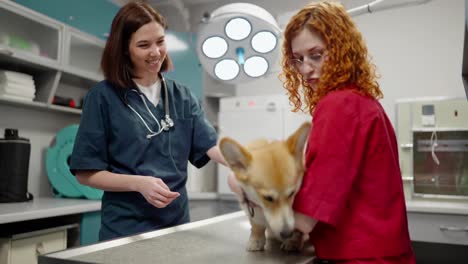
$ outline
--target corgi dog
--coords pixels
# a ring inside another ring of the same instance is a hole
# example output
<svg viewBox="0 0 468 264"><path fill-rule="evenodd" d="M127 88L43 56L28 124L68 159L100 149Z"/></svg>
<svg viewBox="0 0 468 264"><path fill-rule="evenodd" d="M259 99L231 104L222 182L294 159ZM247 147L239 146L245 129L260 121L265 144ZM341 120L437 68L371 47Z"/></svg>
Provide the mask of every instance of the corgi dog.
<svg viewBox="0 0 468 264"><path fill-rule="evenodd" d="M302 233L294 229L294 213L292 209L294 198L302 182L302 178L305 170L304 165L304 149L311 127L311 122L306 122L285 140L277 141L257 140L245 146L226 136L220 140L219 147L222 154L238 182L242 192L239 198L241 206L249 218L251 229L250 237L247 247L247 251L263 251L266 243L266 231L282 242L281 249L287 251L299 251L302 247Z"/></svg>

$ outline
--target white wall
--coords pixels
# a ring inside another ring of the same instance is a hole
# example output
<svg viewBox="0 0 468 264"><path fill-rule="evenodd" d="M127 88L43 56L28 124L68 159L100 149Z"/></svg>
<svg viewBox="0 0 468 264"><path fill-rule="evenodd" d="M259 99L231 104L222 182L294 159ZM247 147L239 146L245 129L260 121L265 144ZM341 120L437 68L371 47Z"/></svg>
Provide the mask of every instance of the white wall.
<svg viewBox="0 0 468 264"><path fill-rule="evenodd" d="M280 74L279 65L280 67L279 60L272 72L268 75L264 77L254 81L246 83L236 85L236 95L242 96L253 95L259 95L280 94L286 94L286 90L283 88L282 83L279 79L278 75Z"/></svg>
<svg viewBox="0 0 468 264"><path fill-rule="evenodd" d="M381 75L380 83L384 96L382 103L392 120L395 121L394 109L395 101L400 98L409 98L435 96L466 97L462 81L461 74L465 20L464 7L464 0L433 0L427 4L383 11L354 17L368 44L369 51Z"/></svg>

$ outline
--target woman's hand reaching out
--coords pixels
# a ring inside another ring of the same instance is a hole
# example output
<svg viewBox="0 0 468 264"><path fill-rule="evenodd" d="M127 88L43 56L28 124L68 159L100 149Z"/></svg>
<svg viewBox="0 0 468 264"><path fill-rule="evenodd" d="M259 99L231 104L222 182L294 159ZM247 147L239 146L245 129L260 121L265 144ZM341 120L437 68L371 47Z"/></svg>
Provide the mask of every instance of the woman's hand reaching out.
<svg viewBox="0 0 468 264"><path fill-rule="evenodd" d="M164 208L169 204L175 199L181 195L177 192L172 192L166 184L159 178L145 176L141 176L141 179L139 185L138 190L144 197L149 203L158 208Z"/></svg>

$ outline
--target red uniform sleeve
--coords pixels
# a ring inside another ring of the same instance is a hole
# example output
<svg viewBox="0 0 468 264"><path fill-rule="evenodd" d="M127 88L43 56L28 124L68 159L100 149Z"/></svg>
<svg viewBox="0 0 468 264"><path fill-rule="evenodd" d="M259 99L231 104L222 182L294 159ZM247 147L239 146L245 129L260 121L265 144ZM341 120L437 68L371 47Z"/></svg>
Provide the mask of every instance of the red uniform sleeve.
<svg viewBox="0 0 468 264"><path fill-rule="evenodd" d="M353 184L359 175L360 166L365 147L366 129L360 125L359 114L359 101L353 93L332 93L323 98L318 104L313 117L313 127L309 136L308 147L306 153L306 170L301 188L296 196L294 204L294 210L320 221L336 226L341 214L346 206L348 197Z"/></svg>

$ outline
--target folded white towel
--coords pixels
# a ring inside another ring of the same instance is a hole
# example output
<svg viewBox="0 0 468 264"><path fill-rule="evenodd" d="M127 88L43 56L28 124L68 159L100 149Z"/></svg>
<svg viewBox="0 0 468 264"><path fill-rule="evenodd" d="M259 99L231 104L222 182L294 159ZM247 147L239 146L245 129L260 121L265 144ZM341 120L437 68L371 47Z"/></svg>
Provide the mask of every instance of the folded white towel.
<svg viewBox="0 0 468 264"><path fill-rule="evenodd" d="M29 85L34 85L34 81L32 76L28 74L24 73L10 71L4 70L0 70L0 85L6 83L15 83Z"/></svg>
<svg viewBox="0 0 468 264"><path fill-rule="evenodd" d="M30 86L20 85L13 83L7 83L6 85L2 86L0 86L0 92L8 92L21 95L21 94L30 95L34 95L36 91L36 89L35 88Z"/></svg>
<svg viewBox="0 0 468 264"><path fill-rule="evenodd" d="M35 87L35 85L34 81L24 81L26 80L19 81L16 79L7 79L5 82L1 82L0 80L0 88L3 84L3 86L7 84L14 84L23 86Z"/></svg>
<svg viewBox="0 0 468 264"><path fill-rule="evenodd" d="M0 90L0 95L6 94L11 95L20 96L28 98L35 98L35 94L33 93L24 93L24 92L13 89L8 89L10 90L5 90L7 91Z"/></svg>
<svg viewBox="0 0 468 264"><path fill-rule="evenodd" d="M9 100L24 101L32 102L33 100L33 98L29 98L21 96L12 95L8 94L5 94L1 95L0 93L0 98L9 99Z"/></svg>

